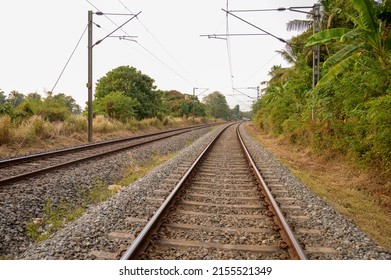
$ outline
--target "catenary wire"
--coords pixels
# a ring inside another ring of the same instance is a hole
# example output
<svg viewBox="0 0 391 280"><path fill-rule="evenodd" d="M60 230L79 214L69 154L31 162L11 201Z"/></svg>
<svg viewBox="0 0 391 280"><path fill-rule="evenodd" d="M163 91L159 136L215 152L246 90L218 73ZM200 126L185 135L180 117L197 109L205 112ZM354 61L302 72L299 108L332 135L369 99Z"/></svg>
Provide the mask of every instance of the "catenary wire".
<svg viewBox="0 0 391 280"><path fill-rule="evenodd" d="M157 43L168 55L182 70L185 73L194 80L195 83L198 84L202 85L198 80L189 73L186 69L170 52L161 42L150 30L141 20L142 19L137 18L137 19L142 26L147 32ZM128 11L131 13L134 13L120 0L118 0L123 7Z"/></svg>
<svg viewBox="0 0 391 280"><path fill-rule="evenodd" d="M51 91L53 93L54 91L66 68L71 60L79 45L81 41L84 36L88 26L86 26L76 45L67 61L60 74L53 87Z"/></svg>
<svg viewBox="0 0 391 280"><path fill-rule="evenodd" d="M136 42L138 46L139 46L150 55L160 63L170 70L172 72L175 74L191 86L193 87L193 83L192 83L187 79L176 71L166 63L160 59L158 57L145 47L143 46L138 42ZM112 19L107 16L108 15L103 14L109 21L117 27L119 27ZM98 11L100 11L100 9L95 5L88 0L85 0ZM129 35L126 31L121 28L119 29L125 34L129 36ZM130 10L129 11L132 13Z"/></svg>

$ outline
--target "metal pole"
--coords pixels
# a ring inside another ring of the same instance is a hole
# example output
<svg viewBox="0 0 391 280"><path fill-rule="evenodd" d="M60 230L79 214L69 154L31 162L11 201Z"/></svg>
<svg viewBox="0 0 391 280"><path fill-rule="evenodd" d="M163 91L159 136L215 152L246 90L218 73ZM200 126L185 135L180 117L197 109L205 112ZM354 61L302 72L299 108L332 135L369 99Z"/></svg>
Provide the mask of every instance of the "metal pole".
<svg viewBox="0 0 391 280"><path fill-rule="evenodd" d="M194 108L195 104L195 89L197 88L193 87L193 99L192 106L193 104L192 109L192 123L194 127L195 124L195 112Z"/></svg>
<svg viewBox="0 0 391 280"><path fill-rule="evenodd" d="M88 142L92 142L93 129L92 125L93 119L92 101L93 89L93 65L92 67L93 61L93 51L92 53L93 45L93 13L92 11L88 11L88 80L87 84L88 92Z"/></svg>
<svg viewBox="0 0 391 280"><path fill-rule="evenodd" d="M318 45L313 47L313 88L315 88L319 80L320 76L320 46ZM316 3L313 7L314 12L313 19L313 34L315 34L320 31L320 5ZM311 117L312 121L316 120L315 119L315 109L314 107L312 108Z"/></svg>

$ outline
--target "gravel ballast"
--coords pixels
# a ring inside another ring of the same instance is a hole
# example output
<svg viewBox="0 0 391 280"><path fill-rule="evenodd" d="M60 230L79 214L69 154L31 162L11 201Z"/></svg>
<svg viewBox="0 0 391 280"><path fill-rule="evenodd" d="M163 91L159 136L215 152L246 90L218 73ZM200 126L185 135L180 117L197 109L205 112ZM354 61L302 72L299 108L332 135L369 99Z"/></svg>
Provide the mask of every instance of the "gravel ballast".
<svg viewBox="0 0 391 280"><path fill-rule="evenodd" d="M70 167L32 178L26 181L13 184L0 188L0 220L2 221L0 225L0 258L11 259L17 258L30 246L37 246L32 239L27 236L27 228L26 223L42 218L47 210L49 201L53 208L64 202L69 203L73 206L81 205L82 201L82 194L87 191L99 182L106 185L115 183L121 179L125 168L130 164L147 162L155 154L167 154L181 150L194 141L209 132L211 128L193 130L192 132L176 136L154 143L85 163L81 163L74 167Z"/></svg>
<svg viewBox="0 0 391 280"><path fill-rule="evenodd" d="M160 152L168 150L173 151L184 148L177 156L158 167L105 202L90 206L82 217L70 224L39 244L26 244L19 254L12 254L8 252L10 256L22 259L112 259L119 258L131 241L140 231L146 220L151 217L160 204L158 193L168 191L172 188L186 169L222 127L203 136L207 130L193 132L191 137L184 135L169 139L153 147L140 148L132 151L132 159L141 160L148 158L152 151ZM256 162L262 165L266 162L273 167L275 175L286 190L283 196L289 196L300 209L292 212L286 211L287 220L292 226L300 242L306 247L311 248L315 247L332 248L334 252L328 253L311 252L307 254L310 259L366 259L391 260L391 254L358 229L350 220L338 213L330 206L314 194L296 178L265 149L253 141L249 135L241 128L245 142L253 155ZM114 157L100 160L83 168L82 166L59 176L50 175L55 181L48 180L53 184L64 180L69 176L69 184L75 180L80 183L88 181L98 173L104 178L114 176L115 170L123 170L123 163L129 160L128 154L119 154ZM303 228L310 229L316 229L321 234L310 234L299 231ZM185 148L184 142L190 138L197 139L192 145ZM308 217L298 222L296 216ZM286 203L280 196L276 202ZM49 194L49 190L41 191ZM42 189L46 186L42 182ZM4 249L4 240L1 241ZM122 171L118 171L117 177Z"/></svg>

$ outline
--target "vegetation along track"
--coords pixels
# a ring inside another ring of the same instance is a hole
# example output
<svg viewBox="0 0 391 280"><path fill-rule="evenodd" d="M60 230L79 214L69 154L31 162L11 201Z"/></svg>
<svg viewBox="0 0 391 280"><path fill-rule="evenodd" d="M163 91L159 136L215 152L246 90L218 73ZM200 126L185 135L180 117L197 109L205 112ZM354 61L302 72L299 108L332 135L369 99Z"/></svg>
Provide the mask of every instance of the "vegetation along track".
<svg viewBox="0 0 391 280"><path fill-rule="evenodd" d="M37 175L88 160L114 153L156 141L184 133L197 129L202 129L211 125L200 125L195 126L164 131L132 137L100 142L81 146L38 154L15 158L0 161L0 188L10 183L30 178Z"/></svg>
<svg viewBox="0 0 391 280"><path fill-rule="evenodd" d="M229 127L213 140L188 170L128 249L123 255L122 259L251 259L306 259L306 255L301 248L285 220L265 183L251 159L239 134L239 124Z"/></svg>

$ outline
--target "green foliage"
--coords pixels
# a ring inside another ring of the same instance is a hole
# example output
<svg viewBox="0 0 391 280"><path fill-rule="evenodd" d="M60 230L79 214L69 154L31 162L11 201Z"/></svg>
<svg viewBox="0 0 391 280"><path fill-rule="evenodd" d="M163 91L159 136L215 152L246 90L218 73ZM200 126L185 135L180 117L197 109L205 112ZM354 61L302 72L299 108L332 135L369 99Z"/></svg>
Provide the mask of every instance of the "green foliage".
<svg viewBox="0 0 391 280"><path fill-rule="evenodd" d="M335 77L350 67L356 62L363 52L377 59L385 70L389 60L389 52L391 51L390 36L390 25L383 22L378 18L375 12L374 2L370 0L349 0L355 10L355 14L348 15L355 27L351 29L340 27L324 30L314 35L309 38L306 47L328 43L334 39L339 39L344 46L327 60L324 64L325 67L333 65L319 82L317 86L321 86L330 81Z"/></svg>
<svg viewBox="0 0 391 280"><path fill-rule="evenodd" d="M114 92L121 92L126 96L138 102L128 109L134 111L137 119L141 119L151 117L157 117L161 108L161 100L157 92L155 92L154 80L148 76L135 69L134 67L124 66L120 66L107 73L104 77L100 78L97 83L95 97L98 102L108 95Z"/></svg>
<svg viewBox="0 0 391 280"><path fill-rule="evenodd" d="M100 99L94 100L94 109L96 113L105 115L111 118L119 120L125 122L130 119L136 116L135 108L139 106L139 104L137 100L133 98L127 96L121 92L111 92Z"/></svg>
<svg viewBox="0 0 391 280"><path fill-rule="evenodd" d="M207 115L216 118L228 119L229 115L229 107L226 100L224 95L219 92L216 91L204 97L203 101L206 106L206 111Z"/></svg>
<svg viewBox="0 0 391 280"><path fill-rule="evenodd" d="M274 66L269 73L271 77L262 97L254 106L254 120L265 132L284 137L291 142L311 147L313 151L322 153L326 151L343 154L369 167L376 167L378 172L391 175L391 97L390 83L391 79L391 48L385 43L390 41L391 19L386 16L389 9L384 1L381 5L368 0L353 0L349 1L333 0L324 0L325 18L330 17L323 24L332 27L310 37L307 41L307 46L327 43L327 47L321 49L321 57L324 61L323 70L327 71L315 89L311 89L311 71L307 58L307 49L293 49L294 59L290 68ZM306 40L309 32L305 32L295 38L295 42Z"/></svg>
<svg viewBox="0 0 391 280"><path fill-rule="evenodd" d="M167 91L162 93L162 97L163 105L166 109L167 113L174 117L185 117L187 118L193 115L193 111L196 117L205 117L205 105L200 102L197 97L193 98L193 95L188 94L184 94L180 92L175 90L170 90L172 91ZM194 106L194 111L193 109Z"/></svg>

